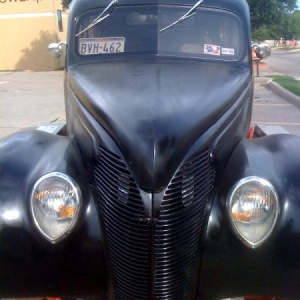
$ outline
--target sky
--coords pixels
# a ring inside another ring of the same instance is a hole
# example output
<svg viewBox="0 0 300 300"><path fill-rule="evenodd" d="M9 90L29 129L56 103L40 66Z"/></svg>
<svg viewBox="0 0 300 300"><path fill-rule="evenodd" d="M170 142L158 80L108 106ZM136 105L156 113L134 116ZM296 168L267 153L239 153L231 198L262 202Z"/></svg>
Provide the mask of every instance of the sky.
<svg viewBox="0 0 300 300"><path fill-rule="evenodd" d="M300 0L297 1L298 9L300 9Z"/></svg>

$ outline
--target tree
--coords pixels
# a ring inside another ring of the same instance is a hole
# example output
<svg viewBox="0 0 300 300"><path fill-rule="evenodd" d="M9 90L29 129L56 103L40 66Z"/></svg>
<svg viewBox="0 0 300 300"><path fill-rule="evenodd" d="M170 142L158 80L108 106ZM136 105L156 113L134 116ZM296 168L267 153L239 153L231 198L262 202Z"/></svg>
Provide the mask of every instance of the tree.
<svg viewBox="0 0 300 300"><path fill-rule="evenodd" d="M300 39L300 11L298 10L296 11L294 11L290 18L290 24L291 22L290 28L290 32L291 38Z"/></svg>
<svg viewBox="0 0 300 300"><path fill-rule="evenodd" d="M63 10L68 9L69 5L70 4L72 0L62 0L62 4L61 2L63 9Z"/></svg>
<svg viewBox="0 0 300 300"><path fill-rule="evenodd" d="M269 38L274 38L276 39L282 36L282 29L286 27L289 22L288 18L291 14L297 7L297 0L247 0L250 8L251 20L252 31L252 35L254 39L261 40Z"/></svg>

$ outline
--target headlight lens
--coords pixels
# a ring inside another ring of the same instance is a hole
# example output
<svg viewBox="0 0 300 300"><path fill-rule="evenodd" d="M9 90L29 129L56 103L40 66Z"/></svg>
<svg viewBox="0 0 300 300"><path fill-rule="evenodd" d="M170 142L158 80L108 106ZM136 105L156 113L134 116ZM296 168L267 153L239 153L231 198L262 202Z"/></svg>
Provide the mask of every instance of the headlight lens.
<svg viewBox="0 0 300 300"><path fill-rule="evenodd" d="M255 248L266 240L272 231L278 218L279 210L279 202L277 194L271 183L259 177L251 176L242 179L236 183L229 195L229 198L227 204L230 220L237 235L244 243L252 248Z"/></svg>
<svg viewBox="0 0 300 300"><path fill-rule="evenodd" d="M35 223L39 230L47 239L54 243L58 242L65 237L69 233L76 223L79 213L81 205L81 195L80 190L76 182L72 178L65 174L57 172L53 172L42 176L35 184L31 196L31 209Z"/></svg>

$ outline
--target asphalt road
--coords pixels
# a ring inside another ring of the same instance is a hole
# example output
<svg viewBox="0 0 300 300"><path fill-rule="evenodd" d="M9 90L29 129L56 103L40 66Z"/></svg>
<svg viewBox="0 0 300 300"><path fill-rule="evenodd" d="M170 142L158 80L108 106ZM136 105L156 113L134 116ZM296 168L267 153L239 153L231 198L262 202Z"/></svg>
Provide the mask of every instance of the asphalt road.
<svg viewBox="0 0 300 300"><path fill-rule="evenodd" d="M276 131L285 131L300 136L300 110L289 102L273 93L267 83L269 79L263 76L269 76L275 74L288 75L293 77L300 78L300 50L296 51L272 51L271 57L268 57L260 67L260 77L255 79L255 86L253 108L253 115L252 120L253 124L257 124L263 127L271 127Z"/></svg>
<svg viewBox="0 0 300 300"><path fill-rule="evenodd" d="M283 51L276 50L272 52L271 56L266 59L266 62L269 66L273 73L278 73L298 78L300 79L300 48L299 50Z"/></svg>
<svg viewBox="0 0 300 300"><path fill-rule="evenodd" d="M300 136L300 110L290 103L289 102L273 93L268 87L268 78L261 77L256 79L253 103L252 125L258 125L264 129L268 130L268 133L288 133L295 134Z"/></svg>

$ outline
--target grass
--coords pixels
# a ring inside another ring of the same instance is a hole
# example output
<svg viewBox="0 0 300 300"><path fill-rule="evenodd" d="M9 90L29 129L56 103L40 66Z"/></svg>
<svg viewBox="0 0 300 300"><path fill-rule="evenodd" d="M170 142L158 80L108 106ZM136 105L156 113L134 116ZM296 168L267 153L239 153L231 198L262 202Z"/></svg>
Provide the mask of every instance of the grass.
<svg viewBox="0 0 300 300"><path fill-rule="evenodd" d="M294 47L296 46L284 46L276 48L279 50L287 51L294 50L298 50L299 48L299 46Z"/></svg>
<svg viewBox="0 0 300 300"><path fill-rule="evenodd" d="M270 76L269 77L273 79L273 81L289 91L300 97L300 80L298 80L294 78L289 76L274 75Z"/></svg>

